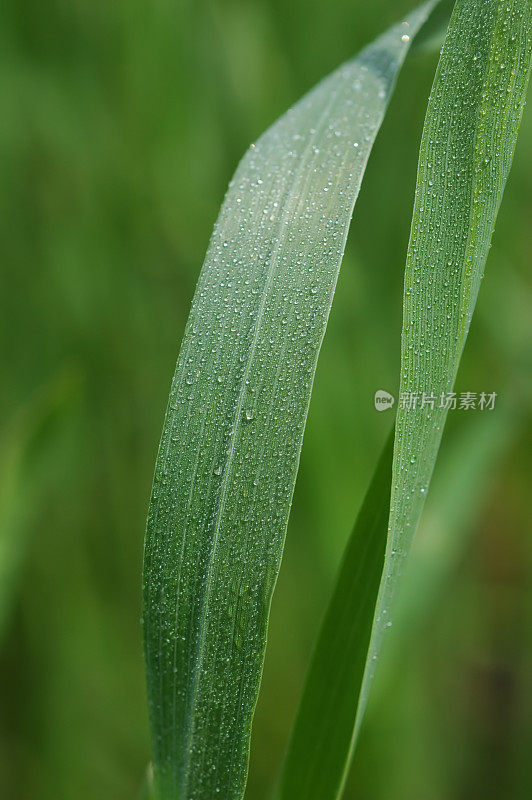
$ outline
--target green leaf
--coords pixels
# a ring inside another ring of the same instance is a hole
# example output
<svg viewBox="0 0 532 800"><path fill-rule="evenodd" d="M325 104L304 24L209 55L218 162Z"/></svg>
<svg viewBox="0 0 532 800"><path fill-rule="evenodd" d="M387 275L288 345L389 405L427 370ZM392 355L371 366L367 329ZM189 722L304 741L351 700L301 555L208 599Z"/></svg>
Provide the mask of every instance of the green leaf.
<svg viewBox="0 0 532 800"><path fill-rule="evenodd" d="M279 795L282 800L330 800L340 796L362 720L385 632L392 626L393 599L414 532L418 524L446 418L446 410L438 408L441 393L451 392L471 319L495 221L512 158L526 90L530 58L530 4L521 0L509 3L459 0L453 13L428 106L421 146L414 214L406 270L400 397L435 393L435 407L398 408L389 527L384 570L374 617L377 590L374 573L386 535L386 524L366 520L367 504L352 534L312 660L287 755ZM370 492L375 511L386 506L388 490L378 471ZM375 550L358 557L369 561L363 570L357 567L357 549L365 533ZM375 480L381 491L380 502Z"/></svg>
<svg viewBox="0 0 532 800"><path fill-rule="evenodd" d="M321 83L253 144L237 169L217 221L194 298L171 389L156 468L148 518L144 565L143 620L156 790L160 799L201 800L240 798L245 787L251 724L261 676L270 602L279 567L317 359L326 326L352 212L369 154L383 117L399 69L413 37L434 3L430 1Z"/></svg>
<svg viewBox="0 0 532 800"><path fill-rule="evenodd" d="M447 415L447 408L440 408L440 399L452 391L480 285L498 210L511 164L527 88L531 51L531 7L528 0L457 0L430 96L421 145L411 235L406 264L402 342L400 398L435 396L434 408L418 401L415 409L400 401L397 416L392 481L390 522L383 577L379 592L367 664L356 720L354 739L358 733L383 639L392 621L395 592L424 504Z"/></svg>
<svg viewBox="0 0 532 800"><path fill-rule="evenodd" d="M298 798L326 800L339 795L347 772L356 705L364 672L376 599L382 573L388 522L393 444L393 434L384 448L345 551L331 600L324 618L306 679L304 692L294 727L278 794L279 799Z"/></svg>
<svg viewBox="0 0 532 800"><path fill-rule="evenodd" d="M471 544L472 535L482 512L494 473L522 429L523 422L514 408L504 408L493 414L478 414L462 421L444 452L440 452L438 466L435 473L423 518L423 531L409 557L406 572L395 601L393 633L377 674L372 693L371 705L380 702L384 705L398 683L397 677L400 666L405 664L409 653L413 652L422 633L429 625L440 604L445 603L447 594Z"/></svg>

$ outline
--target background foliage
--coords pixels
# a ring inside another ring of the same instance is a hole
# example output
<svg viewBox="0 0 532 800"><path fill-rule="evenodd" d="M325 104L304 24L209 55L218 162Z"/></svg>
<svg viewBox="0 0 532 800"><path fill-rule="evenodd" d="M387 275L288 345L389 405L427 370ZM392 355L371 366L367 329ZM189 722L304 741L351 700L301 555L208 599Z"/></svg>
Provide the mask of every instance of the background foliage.
<svg viewBox="0 0 532 800"><path fill-rule="evenodd" d="M227 183L244 148L307 89L412 7L410 2L222 1L161 0L108 3L101 0L19 0L4 6L0 37L0 142L5 189L0 223L3 249L1 339L0 579L10 589L0 594L0 675L1 679L0 778L1 795L14 799L135 798L149 753L139 619L141 550L154 460L171 375L196 279ZM451 411L432 494L411 562L411 578L363 731L347 798L373 800L529 797L532 787L528 759L532 738L532 668L531 523L532 434L529 239L532 121L526 116L456 389L499 392L494 412ZM370 162L358 203L316 381L282 570L273 606L264 681L255 722L248 797L263 799L280 762L312 643L342 548L392 420L372 407L378 387L397 393L402 284L421 126L437 57L419 54L407 61Z"/></svg>

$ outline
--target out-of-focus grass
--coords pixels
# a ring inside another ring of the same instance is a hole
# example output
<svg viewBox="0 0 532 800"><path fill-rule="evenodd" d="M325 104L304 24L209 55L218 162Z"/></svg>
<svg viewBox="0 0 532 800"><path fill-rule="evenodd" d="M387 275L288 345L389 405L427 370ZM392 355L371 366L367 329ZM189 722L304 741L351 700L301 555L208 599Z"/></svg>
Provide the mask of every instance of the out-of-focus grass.
<svg viewBox="0 0 532 800"><path fill-rule="evenodd" d="M29 474L45 488L30 527L1 651L0 793L13 800L136 797L149 755L139 620L141 547L154 456L171 373L198 271L227 181L247 144L309 87L415 4L407 2L235 2L59 0L16 0L4 7L0 36L0 143L4 189L0 220L2 248L0 339L3 423L65 364L74 360L85 377L72 402L64 404L40 435L46 448L31 448ZM530 797L526 759L532 742L530 682L532 597L527 587L532 567L530 486L532 429L525 356L512 360L497 346L498 330L487 331L482 319L500 305L488 286L508 265L529 292L531 119L525 119L478 306L480 320L472 329L457 389L501 391L497 404L517 404L520 428L490 480L486 506L469 524L471 545L448 578L448 588L427 626L412 643L418 666L402 654L394 684L371 709L360 745L356 785L349 788L351 800L377 800ZM249 799L261 800L284 747L311 645L336 564L390 421L371 407L375 389L397 390L403 268L411 214L419 138L435 60L425 54L407 64L366 173L316 380L283 567L273 606L266 669L253 738ZM510 323L526 325L525 310L512 306L500 329L507 337ZM469 412L450 413L449 443L468 422ZM374 225L386 214L386 235L374 236ZM448 710L449 685L460 703ZM360 770L366 755L372 766L367 775ZM335 468L323 473L324 459Z"/></svg>

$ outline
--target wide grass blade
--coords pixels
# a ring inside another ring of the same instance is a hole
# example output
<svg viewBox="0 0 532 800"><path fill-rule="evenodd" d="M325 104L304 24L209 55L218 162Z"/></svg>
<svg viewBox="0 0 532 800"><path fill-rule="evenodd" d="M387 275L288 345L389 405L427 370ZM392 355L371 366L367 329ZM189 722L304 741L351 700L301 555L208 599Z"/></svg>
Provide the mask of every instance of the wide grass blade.
<svg viewBox="0 0 532 800"><path fill-rule="evenodd" d="M406 265L402 341L400 398L396 424L389 529L384 571L378 598L366 671L356 721L355 736L359 729L383 638L393 621L393 597L420 518L441 439L459 363L468 332L503 191L509 173L526 94L531 56L531 6L529 0L457 0L430 96L421 144L412 227Z"/></svg>
<svg viewBox="0 0 532 800"><path fill-rule="evenodd" d="M427 3L327 78L274 125L246 154L234 177L217 221L197 288L173 380L155 472L145 547L143 618L156 791L160 799L207 800L240 798L245 787L251 723L261 676L270 601L279 567L315 368L328 317L351 216L371 147L383 118L398 70L416 32L434 3Z"/></svg>

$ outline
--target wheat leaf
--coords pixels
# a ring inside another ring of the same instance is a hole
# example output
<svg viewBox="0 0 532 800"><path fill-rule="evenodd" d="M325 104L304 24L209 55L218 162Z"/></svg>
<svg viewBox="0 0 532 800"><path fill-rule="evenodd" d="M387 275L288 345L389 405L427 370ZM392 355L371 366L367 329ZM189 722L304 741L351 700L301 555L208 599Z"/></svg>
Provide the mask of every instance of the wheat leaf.
<svg viewBox="0 0 532 800"><path fill-rule="evenodd" d="M530 0L457 0L430 96L422 138L411 233L405 275L400 395L396 424L388 542L366 670L357 717L355 736L359 728L383 639L393 620L393 598L422 511L436 458L459 365L473 313L499 207L511 165L527 89L532 45ZM489 397L473 399L484 410L476 413L489 413ZM497 387L485 387L495 393Z"/></svg>
<svg viewBox="0 0 532 800"><path fill-rule="evenodd" d="M230 800L241 797L245 787L251 723L261 677L270 602L280 562L316 364L326 325L353 209L369 154L387 106L394 82L412 39L434 3L430 1L318 85L260 138L241 161L224 201L201 272L175 372L158 455L148 518L144 569L143 618L156 791L160 800Z"/></svg>
<svg viewBox="0 0 532 800"><path fill-rule="evenodd" d="M352 534L313 656L284 767L279 796L283 800L333 800L341 795L386 632L393 625L393 602L398 581L421 514L447 414L439 404L452 390L472 315L504 186L509 172L525 97L530 63L530 4L525 0L457 0L430 96L422 139L412 229L406 265L400 399L396 426L388 542L378 600L374 569L386 537L386 525L378 521L379 508L386 508L388 487L378 470L370 494L375 512L368 520L365 508ZM365 535L375 552L362 552L360 542ZM381 490L380 500L374 488L375 481ZM361 660L366 664L362 679Z"/></svg>

